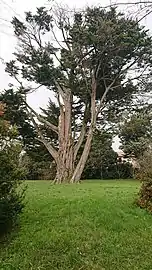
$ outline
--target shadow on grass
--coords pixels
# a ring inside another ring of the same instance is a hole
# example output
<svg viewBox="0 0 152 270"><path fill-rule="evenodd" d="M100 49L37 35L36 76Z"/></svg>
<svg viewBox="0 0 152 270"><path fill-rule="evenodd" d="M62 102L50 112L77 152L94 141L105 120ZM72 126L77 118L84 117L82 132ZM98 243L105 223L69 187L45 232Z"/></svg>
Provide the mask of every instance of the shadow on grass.
<svg viewBox="0 0 152 270"><path fill-rule="evenodd" d="M13 240L17 237L19 232L21 228L21 224L20 226L19 222L14 225L2 235L0 235L0 248L5 248L13 242Z"/></svg>

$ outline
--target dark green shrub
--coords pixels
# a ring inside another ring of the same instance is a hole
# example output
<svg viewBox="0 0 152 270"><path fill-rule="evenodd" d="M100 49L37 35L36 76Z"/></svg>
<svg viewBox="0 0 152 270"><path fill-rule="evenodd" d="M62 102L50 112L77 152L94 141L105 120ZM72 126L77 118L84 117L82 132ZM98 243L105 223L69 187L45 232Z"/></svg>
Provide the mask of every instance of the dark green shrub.
<svg viewBox="0 0 152 270"><path fill-rule="evenodd" d="M19 197L15 192L9 192L9 195L4 197L0 198L0 236L1 236L9 230L16 223L19 213L21 213L23 206L20 195Z"/></svg>
<svg viewBox="0 0 152 270"><path fill-rule="evenodd" d="M139 194L139 198L137 199L137 203L141 208L145 208L146 209L152 213L152 149L150 148L149 150L145 152L141 158L139 160L140 167L136 174L136 178L140 180L141 180L142 183L141 188Z"/></svg>
<svg viewBox="0 0 152 270"><path fill-rule="evenodd" d="M55 162L46 161L44 160L40 161L36 161L31 158L26 154L22 157L21 164L23 169L24 167L26 178L26 179L31 180L51 180L55 178L56 172L56 166Z"/></svg>
<svg viewBox="0 0 152 270"><path fill-rule="evenodd" d="M14 145L8 147L1 151L0 152L0 236L1 236L9 230L11 229L13 225L17 222L19 214L21 213L24 205L23 202L24 193L24 189L20 187L21 183L21 179L23 178L24 174L23 170L20 168L19 163L19 147Z"/></svg>
<svg viewBox="0 0 152 270"><path fill-rule="evenodd" d="M22 149L21 145L17 139L17 131L15 127L10 125L10 123L3 118L5 110L5 106L0 102L0 236L7 232L17 221L18 217L21 212L23 208L23 200L24 190L20 186L21 180L24 176L24 172L20 165L20 156Z"/></svg>
<svg viewBox="0 0 152 270"><path fill-rule="evenodd" d="M133 169L132 164L131 164L128 162L121 162L123 163L118 163L117 166L116 173L117 177L115 178L122 179L129 179L133 178Z"/></svg>
<svg viewBox="0 0 152 270"><path fill-rule="evenodd" d="M139 197L137 201L137 203L141 208L145 208L146 209L152 213L152 180L148 180L143 182L139 193Z"/></svg>

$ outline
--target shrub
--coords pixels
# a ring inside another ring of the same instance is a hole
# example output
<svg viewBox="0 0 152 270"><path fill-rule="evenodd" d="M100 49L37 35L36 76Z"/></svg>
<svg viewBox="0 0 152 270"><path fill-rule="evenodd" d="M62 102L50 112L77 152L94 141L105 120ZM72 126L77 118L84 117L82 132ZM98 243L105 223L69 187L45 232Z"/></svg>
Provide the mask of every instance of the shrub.
<svg viewBox="0 0 152 270"><path fill-rule="evenodd" d="M137 201L137 203L141 208L145 208L146 209L152 213L152 180L147 181L143 182L139 193L139 197Z"/></svg>
<svg viewBox="0 0 152 270"><path fill-rule="evenodd" d="M30 157L26 154L24 154L21 160L21 164L25 171L26 179L31 180L51 180L55 178L56 172L56 166L55 162L47 161L44 160L40 161L36 161Z"/></svg>
<svg viewBox="0 0 152 270"><path fill-rule="evenodd" d="M142 181L141 190L140 188L139 197L136 203L142 208L144 208L151 212L152 212L152 149L149 149L149 150L145 152L140 160L139 159L140 168L137 173L136 176L136 177Z"/></svg>
<svg viewBox="0 0 152 270"><path fill-rule="evenodd" d="M23 201L24 189L20 188L21 180L24 176L24 172L20 166L20 156L22 148L21 149L21 144L17 142L17 131L15 127L10 125L10 123L3 118L5 110L5 106L0 102L0 236L7 232L17 221L18 216L21 212L23 208Z"/></svg>
<svg viewBox="0 0 152 270"><path fill-rule="evenodd" d="M17 221L19 215L22 211L24 204L23 205L24 189L18 186L22 185L21 184L21 180L23 177L24 173L22 169L20 168L19 163L19 147L14 145L6 148L4 150L0 151L0 236L1 236L9 230Z"/></svg>

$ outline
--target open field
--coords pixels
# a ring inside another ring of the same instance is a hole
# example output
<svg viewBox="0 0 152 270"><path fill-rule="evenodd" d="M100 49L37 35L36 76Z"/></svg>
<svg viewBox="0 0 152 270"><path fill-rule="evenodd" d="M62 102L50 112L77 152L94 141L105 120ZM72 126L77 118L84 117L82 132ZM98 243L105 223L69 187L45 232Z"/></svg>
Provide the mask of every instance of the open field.
<svg viewBox="0 0 152 270"><path fill-rule="evenodd" d="M0 270L54 270L58 269L67 270L136 270L152 270L152 216L134 205L134 201L139 188L139 183L132 181L88 181L78 185L52 185L48 182L44 181L32 181L28 183L28 188L26 198L26 207L21 218L21 229L12 238L10 242L0 247Z"/></svg>

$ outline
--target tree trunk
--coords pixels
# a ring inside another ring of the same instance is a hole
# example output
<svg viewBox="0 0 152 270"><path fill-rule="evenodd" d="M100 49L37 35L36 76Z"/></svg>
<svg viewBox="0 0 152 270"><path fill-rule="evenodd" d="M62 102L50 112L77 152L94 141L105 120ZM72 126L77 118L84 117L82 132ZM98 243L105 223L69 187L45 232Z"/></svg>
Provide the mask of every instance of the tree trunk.
<svg viewBox="0 0 152 270"><path fill-rule="evenodd" d="M59 103L60 107L59 128L59 148L57 162L57 171L56 176L54 182L57 183L61 183L65 182L66 183L70 182L70 180L73 174L74 168L74 155L72 134L71 123L71 114L72 110L71 106L72 102L72 95L70 91L66 91L68 92L61 92L60 91L63 102L63 104L62 105L59 99Z"/></svg>
<svg viewBox="0 0 152 270"><path fill-rule="evenodd" d="M58 158L57 165L57 169L56 176L54 182L55 183L70 183L71 178L72 178L74 167L73 151L72 147L67 147L66 152L65 158L63 155L63 152L60 153Z"/></svg>
<svg viewBox="0 0 152 270"><path fill-rule="evenodd" d="M83 152L79 161L74 172L70 182L72 183L77 182L79 182L81 178L82 173L83 171L88 158L91 146L91 143L93 135L93 127L91 126L89 130L88 135L84 148Z"/></svg>
<svg viewBox="0 0 152 270"><path fill-rule="evenodd" d="M60 152L57 163L57 170L56 177L54 181L54 183L72 183L79 182L87 160L88 158L91 146L91 143L93 135L93 129L91 126L88 133L88 135L84 148L83 152L79 161L75 169L75 166L73 146L72 140L69 139L69 144L65 151L66 151L66 155L64 157L64 151L60 151Z"/></svg>

